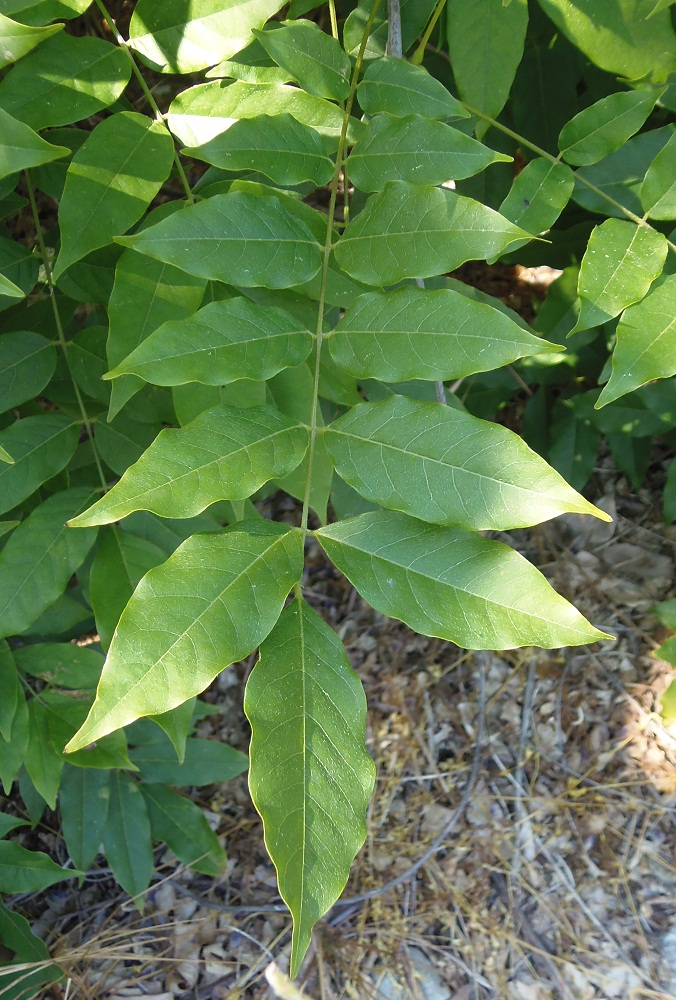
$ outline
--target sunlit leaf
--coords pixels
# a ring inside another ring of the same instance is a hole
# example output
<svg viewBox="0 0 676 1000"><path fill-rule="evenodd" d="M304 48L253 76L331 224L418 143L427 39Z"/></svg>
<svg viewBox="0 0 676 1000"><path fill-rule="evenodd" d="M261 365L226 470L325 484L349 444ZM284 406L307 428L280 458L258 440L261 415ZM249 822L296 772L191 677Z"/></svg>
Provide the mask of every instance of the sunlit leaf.
<svg viewBox="0 0 676 1000"><path fill-rule="evenodd" d="M280 893L292 912L294 922L291 961L291 976L296 974L310 942L312 927L339 897L346 884L352 860L366 838L366 809L374 785L375 767L364 745L366 704L362 687L335 632L301 599L293 601L261 647L260 657L246 685L245 710L252 728L250 783L252 799L264 822L266 846L277 869Z"/></svg>
<svg viewBox="0 0 676 1000"><path fill-rule="evenodd" d="M574 186L574 173L564 164L559 162L551 163L543 158L537 157L525 166L516 178L508 194L499 207L500 214L516 225L536 235L550 228L556 221L571 197Z"/></svg>
<svg viewBox="0 0 676 1000"><path fill-rule="evenodd" d="M350 60L336 39L322 31L313 21L289 21L280 26L273 24L272 29L254 32L256 38L272 58L289 72L303 90L318 97L339 101L345 100L349 93L349 83L351 68Z"/></svg>
<svg viewBox="0 0 676 1000"><path fill-rule="evenodd" d="M643 208L650 218L658 220L671 220L676 219L676 134L672 134L669 140L652 162L647 171L640 190L641 201Z"/></svg>
<svg viewBox="0 0 676 1000"><path fill-rule="evenodd" d="M659 91L646 91L641 90L616 93L602 99L579 113L563 127L559 136L559 147L564 160L575 165L589 165L597 162L621 146L641 128L652 110L659 95Z"/></svg>
<svg viewBox="0 0 676 1000"><path fill-rule="evenodd" d="M8 114L0 108L0 179L22 170L34 167L68 155L71 151L65 147L53 145L43 139L27 125Z"/></svg>
<svg viewBox="0 0 676 1000"><path fill-rule="evenodd" d="M357 97L361 108L365 113L374 115L386 113L398 117L403 117L414 114L434 119L468 118L469 114L438 80L421 67L399 59L386 57L370 63L357 90Z"/></svg>
<svg viewBox="0 0 676 1000"><path fill-rule="evenodd" d="M13 62L17 61L47 38L63 30L64 24L56 24L39 27L32 26L20 23L0 12L0 68L3 68Z"/></svg>

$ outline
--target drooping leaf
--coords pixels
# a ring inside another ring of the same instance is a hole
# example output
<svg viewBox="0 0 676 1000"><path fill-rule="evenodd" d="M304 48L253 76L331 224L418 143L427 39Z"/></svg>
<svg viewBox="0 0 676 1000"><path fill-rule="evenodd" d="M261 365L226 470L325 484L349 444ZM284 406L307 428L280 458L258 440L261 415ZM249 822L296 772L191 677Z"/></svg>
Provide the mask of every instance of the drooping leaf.
<svg viewBox="0 0 676 1000"><path fill-rule="evenodd" d="M26 821L19 817L10 815L5 813L0 813L0 838L4 838L7 834L18 827L28 825ZM0 940L2 940L1 935L0 936Z"/></svg>
<svg viewBox="0 0 676 1000"><path fill-rule="evenodd" d="M56 798L60 782L63 760L52 746L49 735L47 710L35 697L28 702L30 736L24 757L24 766L37 791L52 809L56 809Z"/></svg>
<svg viewBox="0 0 676 1000"><path fill-rule="evenodd" d="M441 83L421 67L397 58L385 57L370 63L357 90L357 97L360 107L365 113L373 115L384 113L399 117L418 115L433 119L468 118L469 114Z"/></svg>
<svg viewBox="0 0 676 1000"><path fill-rule="evenodd" d="M245 710L252 727L250 781L251 797L264 822L266 846L277 870L280 893L292 912L294 922L290 974L295 977L310 942L312 927L340 896L347 882L350 866L366 835L366 810L375 780L375 767L364 745L366 705L363 689L335 632L302 600L296 599L285 611L261 648L260 657L246 685Z"/></svg>
<svg viewBox="0 0 676 1000"><path fill-rule="evenodd" d="M516 240L530 235L483 204L445 189L397 181L387 184L383 191L370 197L365 208L347 227L334 252L338 263L352 277L371 285L393 284L404 278L422 278L445 273L472 259L483 259L498 254Z"/></svg>
<svg viewBox="0 0 676 1000"><path fill-rule="evenodd" d="M73 878L84 873L71 869L65 869L54 863L45 853L26 850L15 843L2 840L0 844L0 892L9 894L30 893L42 890L57 882Z"/></svg>
<svg viewBox="0 0 676 1000"><path fill-rule="evenodd" d="M188 736L193 727L197 702L195 696L170 711L149 717L166 735L170 740L180 765L184 763ZM219 710L215 706L206 706L213 708L214 712ZM203 701L200 705L207 705Z"/></svg>
<svg viewBox="0 0 676 1000"><path fill-rule="evenodd" d="M171 131L184 145L193 147L205 144L227 129L237 120L255 118L261 115L289 114L298 121L317 130L321 134L331 137L338 137L342 126L342 113L336 105L293 86L281 83L259 84L240 81L233 82L221 80L195 86L177 95L169 108L167 123ZM347 136L353 139L359 123L352 119Z"/></svg>
<svg viewBox="0 0 676 1000"><path fill-rule="evenodd" d="M182 544L167 561L144 576L123 612L110 648L94 704L85 724L67 747L68 752L80 748L142 716L160 714L199 694L224 667L248 655L270 631L280 612L289 589L299 580L302 569L302 542L300 533L279 524L261 520L209 535L195 535Z"/></svg>
<svg viewBox="0 0 676 1000"><path fill-rule="evenodd" d="M676 60L674 55L676 39L667 10L647 18L644 0L539 0L540 5L559 30L597 66L610 73L632 80L650 77L656 82L663 82L675 68Z"/></svg>
<svg viewBox="0 0 676 1000"><path fill-rule="evenodd" d="M164 125L134 112L119 112L100 122L74 156L68 169L65 186L59 209L61 248L54 271L55 281L73 263L91 251L108 244L113 237L123 234L139 219L169 174L173 159L173 149L171 138ZM130 175L130 162L134 169Z"/></svg>
<svg viewBox="0 0 676 1000"><path fill-rule="evenodd" d="M617 338L612 357L612 373L595 406L601 407L655 379L668 377L676 373L676 275L670 275L641 301L625 310L617 327Z"/></svg>
<svg viewBox="0 0 676 1000"><path fill-rule="evenodd" d="M447 33L450 58L456 85L461 96L468 104L495 119L505 104L524 50L524 43L528 22L528 0L513 0L506 6L502 0L449 0L447 7ZM485 131L486 127L482 125L480 131Z"/></svg>
<svg viewBox="0 0 676 1000"><path fill-rule="evenodd" d="M19 689L15 712L9 737L7 740L0 734L0 777L5 795L9 795L14 781L21 767L30 736L28 706L22 689Z"/></svg>
<svg viewBox="0 0 676 1000"><path fill-rule="evenodd" d="M668 141L649 166L640 189L640 197L643 208L650 218L658 220L672 220L676 218L676 134L672 134Z"/></svg>
<svg viewBox="0 0 676 1000"><path fill-rule="evenodd" d="M220 741L198 738L186 739L184 759L179 764L175 748L164 734L154 733L151 741L142 743L131 752L131 757L144 780L153 784L161 783L181 787L200 786L228 781L247 770L248 756Z"/></svg>
<svg viewBox="0 0 676 1000"><path fill-rule="evenodd" d="M99 851L108 816L108 806L110 795L110 771L76 767L66 764L63 771L59 799L62 829L69 856L77 868L86 871L94 860Z"/></svg>
<svg viewBox="0 0 676 1000"><path fill-rule="evenodd" d="M0 179L20 171L69 155L70 150L65 147L53 145L42 138L27 125L8 114L0 108Z"/></svg>
<svg viewBox="0 0 676 1000"><path fill-rule="evenodd" d="M4 903L0 902L0 940L14 955L14 961L10 963L0 962L0 993L4 1000L25 1000L38 995L41 986L49 982L54 982L62 978L62 970L56 966L48 964L49 953L43 940L32 933L29 921L20 914L9 909ZM33 963L33 971L28 971L24 963Z"/></svg>
<svg viewBox="0 0 676 1000"><path fill-rule="evenodd" d="M327 446L341 478L369 500L427 521L475 530L515 528L536 524L568 511L591 514L607 521L609 517L578 494L514 433L501 426L477 418L452 407L416 401L397 394L384 402L358 404L326 429Z"/></svg>
<svg viewBox="0 0 676 1000"><path fill-rule="evenodd" d="M593 642L608 636L591 626L577 610L553 590L543 576L516 551L501 543L459 529L428 525L397 512L378 511L320 529L315 534L328 556L376 610L403 621L419 633L445 639L467 649L502 649L533 645L549 648Z"/></svg>
<svg viewBox="0 0 676 1000"><path fill-rule="evenodd" d="M91 502L91 489L79 488L55 494L38 506L15 530L0 553L0 636L19 635L39 617L41 613L63 593L72 574L79 568L95 539L96 531L73 532L64 523Z"/></svg>
<svg viewBox="0 0 676 1000"><path fill-rule="evenodd" d="M118 239L122 244L202 278L224 281L245 287L256 286L280 288L306 281L319 271L322 249L309 228L286 208L277 196L265 199L241 192L234 192L215 196L207 200L182 209L163 221L133 236Z"/></svg>
<svg viewBox="0 0 676 1000"><path fill-rule="evenodd" d="M267 380L285 368L298 366L308 355L312 347L312 336L302 324L287 312L271 306L259 306L243 297L236 297L228 300L209 303L189 318L166 322L145 340L106 377L113 378L125 373L138 375L146 381L162 385L176 385L194 381L210 385L223 385L241 379Z"/></svg>
<svg viewBox="0 0 676 1000"><path fill-rule="evenodd" d="M165 0L159 5L153 0L139 0L134 9L129 30L131 47L143 57L153 69L167 73L193 73L215 64L235 54L252 40L252 29L260 27L283 6L280 0L248 0L244 3L239 0L191 0L189 7L181 0Z"/></svg>
<svg viewBox="0 0 676 1000"><path fill-rule="evenodd" d="M88 511L70 522L73 527L82 527L113 522L136 510L148 510L165 517L189 517L199 513L217 500L245 499L272 478L285 475L300 463L308 447L308 430L270 406L242 410L222 404L204 412L183 428L163 430L134 466L129 468L118 483Z"/></svg>
<svg viewBox="0 0 676 1000"><path fill-rule="evenodd" d="M64 125L79 121L112 104L121 94L129 80L131 69L127 56L121 49L102 39L90 36L75 37L63 32L48 39L11 69L0 84L0 104L5 111L37 131L50 126Z"/></svg>
<svg viewBox="0 0 676 1000"><path fill-rule="evenodd" d="M195 277L176 267L153 259L130 249L124 251L116 266L115 281L108 306L109 330L107 353L110 368L114 368L163 323L169 320L180 320L192 314L200 306L206 285L206 279ZM109 421L113 419L122 407L144 384L139 378L129 377L116 380L112 388Z"/></svg>
<svg viewBox="0 0 676 1000"><path fill-rule="evenodd" d="M429 290L408 286L393 292L375 292L360 296L339 323L328 341L333 360L358 378L374 378L389 382L419 379L441 380L462 377L508 364L519 358L557 349L552 345L528 333L507 316L488 305L472 301L460 293L449 289Z"/></svg>
<svg viewBox="0 0 676 1000"><path fill-rule="evenodd" d="M657 90L618 92L602 99L579 113L563 127L559 136L559 148L564 159L569 163L580 166L594 164L621 146L641 128L654 106L659 94Z"/></svg>
<svg viewBox="0 0 676 1000"><path fill-rule="evenodd" d="M112 771L109 777L110 790L106 825L103 831L103 845L106 856L116 880L129 895L134 897L143 892L149 885L153 870L153 859L150 823L144 797L139 784L124 772ZM136 903L141 909L142 904Z"/></svg>
<svg viewBox="0 0 676 1000"><path fill-rule="evenodd" d="M55 24L42 27L36 27L20 23L0 12L0 68L3 68L11 63L16 62L47 38L63 30L64 24Z"/></svg>
<svg viewBox="0 0 676 1000"><path fill-rule="evenodd" d="M21 670L42 679L52 686L79 691L96 688L103 664L103 655L98 651L86 646L80 646L63 642L46 642L23 645L15 650L15 659Z"/></svg>
<svg viewBox="0 0 676 1000"><path fill-rule="evenodd" d="M202 810L189 799L161 784L145 784L141 786L150 820L153 839L165 842L179 861L204 874L214 876L221 875L227 863L227 856L209 825Z"/></svg>
<svg viewBox="0 0 676 1000"><path fill-rule="evenodd" d="M287 186L297 185L307 181L319 186L328 183L333 173L333 164L329 158L322 137L313 128L302 124L290 115L285 113L276 116L262 115L252 119L236 121L230 128L202 146L184 149L186 154L225 169L259 171L279 184Z"/></svg>
<svg viewBox="0 0 676 1000"><path fill-rule="evenodd" d="M452 179L458 180L479 172L492 163L511 161L511 157L493 150L460 131L441 122L416 115L396 118L383 115L372 119L365 134L358 142L350 154L348 167L350 180L363 191L380 191L389 180L403 180L418 184L437 185Z"/></svg>
<svg viewBox="0 0 676 1000"><path fill-rule="evenodd" d="M100 533L90 573L89 587L91 604L95 615L98 634L104 650L108 649L115 629L123 610L139 582L148 571L165 560L165 553L153 543L113 526L105 529Z"/></svg>
<svg viewBox="0 0 676 1000"><path fill-rule="evenodd" d="M550 228L556 221L568 202L573 192L574 184L574 174L564 163L551 163L543 158L537 157L525 166L516 178L508 194L501 204L499 210L501 215L516 225L536 235Z"/></svg>
<svg viewBox="0 0 676 1000"><path fill-rule="evenodd" d="M38 395L49 381L56 367L56 355L54 345L38 334L28 331L4 333L1 343L2 347L0 359L0 412L5 412Z"/></svg>
<svg viewBox="0 0 676 1000"><path fill-rule="evenodd" d="M20 694L20 685L18 672L12 651L6 641L2 640L0 644L0 690L2 694L0 701L0 737L5 741L9 741Z"/></svg>
<svg viewBox="0 0 676 1000"><path fill-rule="evenodd" d="M273 25L273 30L255 31L254 35L268 53L276 62L290 73L304 91L321 98L339 101L345 100L349 94L351 66L350 60L336 39L323 31L312 21L287 21L281 26Z"/></svg>
<svg viewBox="0 0 676 1000"><path fill-rule="evenodd" d="M68 417L55 413L26 417L16 421L0 433L0 444L14 459L14 464L0 466L0 513L10 510L33 493L36 489L66 466L76 449L80 430Z"/></svg>
<svg viewBox="0 0 676 1000"><path fill-rule="evenodd" d="M573 488L580 490L586 485L596 463L598 450L601 440L601 434L589 420L581 419L570 409L556 404L549 433L550 445L545 455L550 463Z"/></svg>
<svg viewBox="0 0 676 1000"><path fill-rule="evenodd" d="M574 333L600 325L620 314L626 307L638 302L645 296L656 277L661 273L668 250L666 238L660 233L628 221L608 219L593 230L581 264L578 285L581 307Z"/></svg>

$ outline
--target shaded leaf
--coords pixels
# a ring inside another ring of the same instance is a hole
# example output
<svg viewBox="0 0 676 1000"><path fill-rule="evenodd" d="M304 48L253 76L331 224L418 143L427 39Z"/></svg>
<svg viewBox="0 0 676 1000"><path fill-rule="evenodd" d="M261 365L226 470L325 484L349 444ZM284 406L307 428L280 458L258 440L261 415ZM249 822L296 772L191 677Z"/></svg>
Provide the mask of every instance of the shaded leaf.
<svg viewBox="0 0 676 1000"><path fill-rule="evenodd" d="M579 113L564 126L559 136L559 148L564 159L571 164L583 166L595 163L619 148L641 128L652 110L659 95L659 91L646 91L641 90L616 93L602 99Z"/></svg>
<svg viewBox="0 0 676 1000"><path fill-rule="evenodd" d="M46 854L27 850L15 843L2 840L0 844L0 892L11 894L38 892L57 882L73 878L84 873L71 868L63 869L52 861Z"/></svg>
<svg viewBox="0 0 676 1000"><path fill-rule="evenodd" d="M191 73L201 70L235 54L251 41L253 29L260 27L283 6L281 0L248 0L244 3L239 0L192 0L188 7L183 0L165 0L159 5L153 0L139 0L134 9L129 30L131 47L143 57L153 69L169 73Z"/></svg>
<svg viewBox="0 0 676 1000"><path fill-rule="evenodd" d="M61 248L54 271L55 281L73 263L91 251L107 245L112 237L122 235L140 218L170 172L173 160L173 143L164 125L145 116L131 112L118 112L98 124L74 155L68 168L65 186L59 208L59 223L61 235ZM133 173L128 169L133 162Z"/></svg>
<svg viewBox="0 0 676 1000"><path fill-rule="evenodd" d="M85 724L67 747L68 751L78 749L142 716L165 713L203 690L222 669L248 655L270 631L280 612L289 589L299 580L302 569L302 542L300 533L278 524L261 520L209 535L195 535L182 544L167 561L144 576L123 612L110 648L95 701Z"/></svg>
<svg viewBox="0 0 676 1000"><path fill-rule="evenodd" d="M419 379L441 380L461 377L502 366L522 357L556 349L549 343L528 333L507 316L490 306L467 298L459 292L450 289L428 290L408 286L393 292L376 292L360 296L339 323L328 342L333 360L358 378L375 378L389 382Z"/></svg>
<svg viewBox="0 0 676 1000"><path fill-rule="evenodd" d="M0 444L14 459L14 464L0 466L0 513L11 510L29 496L43 483L62 470L73 456L78 443L79 429L68 417L55 413L26 417L16 421L0 433Z"/></svg>
<svg viewBox="0 0 676 1000"><path fill-rule="evenodd" d="M123 415L118 415L109 423L99 422L96 427L95 438L101 457L117 476L121 476L129 466L139 460L142 455L157 436L161 429L161 425L141 422L130 419Z"/></svg>
<svg viewBox="0 0 676 1000"><path fill-rule="evenodd" d="M609 380L604 387L595 406L602 407L654 379L663 378L676 374L676 275L669 275L642 300L624 311L617 328L617 338L612 357L612 372Z"/></svg>
<svg viewBox="0 0 676 1000"><path fill-rule="evenodd" d="M397 118L381 115L371 121L365 134L357 143L350 154L348 166L350 178L356 186L365 191L380 191L389 180L403 180L418 184L440 185L452 178L456 180L478 173L494 162L511 161L511 157L494 151L456 129L441 122L415 115Z"/></svg>
<svg viewBox="0 0 676 1000"><path fill-rule="evenodd" d="M69 155L70 150L65 147L55 146L43 139L27 125L8 114L0 108L0 179L20 171ZM2 42L0 34L0 46Z"/></svg>
<svg viewBox="0 0 676 1000"><path fill-rule="evenodd" d="M230 59L220 62L204 75L208 79L226 77L250 83L271 83L278 82L285 83L293 79L292 75L274 63L258 40L254 39L251 43L237 53Z"/></svg>
<svg viewBox="0 0 676 1000"><path fill-rule="evenodd" d="M9 795L14 781L21 767L30 736L28 709L26 699L21 688L19 691L9 739L0 736L0 776L5 794Z"/></svg>
<svg viewBox="0 0 676 1000"><path fill-rule="evenodd" d="M392 284L404 278L422 278L444 273L471 259L483 259L498 254L518 238L529 235L483 204L445 189L414 185L398 181L387 184L384 191L370 197L365 208L347 227L334 252L339 265L352 277L371 285Z"/></svg>
<svg viewBox="0 0 676 1000"><path fill-rule="evenodd" d="M107 821L110 792L110 773L104 770L75 767L66 764L63 771L59 799L61 824L68 854L76 867L86 871L93 862L99 851Z"/></svg>
<svg viewBox="0 0 676 1000"><path fill-rule="evenodd" d="M419 633L445 639L465 648L494 650L533 645L549 648L593 642L608 636L591 626L573 606L558 595L532 565L508 546L459 529L428 525L397 512L378 511L320 529L315 534L329 557L374 609L404 622Z"/></svg>
<svg viewBox="0 0 676 1000"><path fill-rule="evenodd" d="M657 154L647 171L640 190L641 205L649 217L658 220L671 220L676 218L676 134L672 134L665 146Z"/></svg>
<svg viewBox="0 0 676 1000"><path fill-rule="evenodd" d="M157 734L151 741L143 743L131 751L131 758L146 782L168 784L179 787L200 786L225 782L248 770L248 756L220 741L197 738L187 738L183 762L178 763L176 751L167 737Z"/></svg>
<svg viewBox="0 0 676 1000"><path fill-rule="evenodd" d="M75 699L69 694L48 690L42 694L47 711L49 737L53 748L61 759L65 759L64 747L75 734L85 720L90 702ZM132 771L136 770L128 755L125 733L120 730L103 737L93 745L69 755L67 759L71 765L90 770L107 770L121 768Z"/></svg>
<svg viewBox="0 0 676 1000"><path fill-rule="evenodd" d="M327 446L340 476L368 500L434 523L454 525L473 530L516 528L534 525L567 511L591 514L607 521L609 517L570 488L563 478L523 442L519 436L499 425L484 421L452 407L417 401L397 394L383 402L359 404L330 425L326 430Z"/></svg>
<svg viewBox="0 0 676 1000"><path fill-rule="evenodd" d="M351 62L337 40L320 29L313 21L288 21L281 26L274 25L271 29L254 32L255 37L274 60L291 74L303 90L318 97L339 101L347 100L350 88Z"/></svg>
<svg viewBox="0 0 676 1000"><path fill-rule="evenodd" d="M671 524L676 518L676 460L671 460L667 472L667 476L664 488L662 506L662 513L665 524Z"/></svg>
<svg viewBox="0 0 676 1000"><path fill-rule="evenodd" d="M6 641L0 640L0 690L2 694L0 701L0 736L6 743L10 740L12 727L18 704L20 694L21 694L19 677L16 664L10 648Z"/></svg>
<svg viewBox="0 0 676 1000"><path fill-rule="evenodd" d="M182 209L166 219L132 237L122 237L118 241L154 258L165 261L199 277L227 282L245 287L254 286L281 288L307 280L319 271L321 260L321 247L308 227L288 210L278 197L271 196L265 200L246 193L234 192L221 195Z"/></svg>
<svg viewBox="0 0 676 1000"><path fill-rule="evenodd" d="M63 30L64 24L55 24L42 27L36 27L20 23L0 12L0 68L3 68L11 63L16 62L47 38Z"/></svg>
<svg viewBox="0 0 676 1000"><path fill-rule="evenodd" d="M500 214L516 225L536 235L550 228L556 221L571 197L574 186L574 174L565 164L550 162L538 156L525 166L517 176L508 194L499 207Z"/></svg>
<svg viewBox="0 0 676 1000"><path fill-rule="evenodd" d="M56 352L53 344L38 334L28 331L6 333L2 337L2 350L0 360L0 412L5 412L38 395L47 384L52 376L56 365Z"/></svg>
<svg viewBox="0 0 676 1000"><path fill-rule="evenodd" d="M88 117L113 103L121 94L129 80L131 69L128 58L122 50L106 41L92 36L74 37L64 32L48 39L11 69L0 84L0 104L5 111L38 131L46 127L69 124Z"/></svg>
<svg viewBox="0 0 676 1000"><path fill-rule="evenodd" d="M303 600L294 599L261 647L260 657L246 685L245 710L252 727L250 786L252 799L264 822L266 846L277 870L280 894L291 910L294 921L290 975L295 976L310 943L312 927L327 912L345 888L351 863L366 837L366 811L375 780L375 767L365 747L366 702L360 681L335 633Z"/></svg>
<svg viewBox="0 0 676 1000"><path fill-rule="evenodd" d="M555 406L555 415L550 428L550 446L546 454L549 462L573 488L580 490L586 485L595 465L602 434L589 420L579 419L574 412L562 406L559 412Z"/></svg>
<svg viewBox="0 0 676 1000"><path fill-rule="evenodd" d="M78 646L71 643L45 642L21 646L15 650L15 659L21 670L42 679L50 685L77 691L92 689L96 687L102 669L104 657L99 651L86 646Z"/></svg>
<svg viewBox="0 0 676 1000"><path fill-rule="evenodd" d="M269 406L241 410L222 404L204 412L183 428L163 430L134 466L129 468L118 483L88 511L71 521L71 526L82 527L113 522L136 510L149 510L164 517L188 517L199 513L218 499L245 499L272 478L285 475L299 464L308 448L308 430Z"/></svg>
<svg viewBox="0 0 676 1000"><path fill-rule="evenodd" d="M578 285L581 307L577 323L572 333L579 332L602 324L618 315L628 306L641 300L647 293L651 284L661 272L668 250L666 238L660 233L627 221L608 219L593 230L581 264Z"/></svg>
<svg viewBox="0 0 676 1000"><path fill-rule="evenodd" d="M188 798L160 784L143 784L142 789L150 820L153 839L165 842L179 861L204 874L214 876L221 875L227 863L227 856L209 825L202 810Z"/></svg>
<svg viewBox="0 0 676 1000"><path fill-rule="evenodd" d="M9 297L10 298L21 298L25 297L24 291L8 278L1 274L0 275L0 295Z"/></svg>
<svg viewBox="0 0 676 1000"><path fill-rule="evenodd" d="M21 634L63 593L71 576L83 562L96 537L96 531L73 532L64 523L91 502L91 489L81 488L54 494L34 510L15 530L0 553L0 636Z"/></svg>
<svg viewBox="0 0 676 1000"><path fill-rule="evenodd" d="M418 115L433 119L469 118L469 114L441 83L421 67L397 58L385 57L370 63L357 90L357 98L362 111L371 115L384 113L399 117Z"/></svg>
<svg viewBox="0 0 676 1000"><path fill-rule="evenodd" d="M138 783L122 772L114 771L109 774L110 789L107 820L103 833L103 847L115 879L130 896L134 897L143 892L150 885L153 869L153 857L150 824L144 798ZM142 910L142 901L136 905Z"/></svg>
<svg viewBox="0 0 676 1000"><path fill-rule="evenodd" d="M28 704L30 736L24 757L24 766L36 790L44 799L51 809L56 809L56 798L60 782L63 760L54 750L49 736L48 719L46 709L36 698L32 698Z"/></svg>
<svg viewBox="0 0 676 1000"><path fill-rule="evenodd" d="M46 983L56 981L62 977L62 971L57 966L48 965L49 953L44 942L31 932L29 921L0 902L0 941L16 956L13 963L0 963L0 993L4 1000L27 1000L38 995L39 988ZM21 967L21 963L38 963L33 972ZM20 968L14 968L15 963L19 963Z"/></svg>
<svg viewBox="0 0 676 1000"><path fill-rule="evenodd" d="M302 323L283 310L270 306L259 306L243 297L236 297L228 300L209 303L189 318L166 322L105 377L113 378L126 373L133 373L154 384L175 385L194 381L211 385L223 385L241 379L267 380L284 368L298 366L308 355L312 347L312 336Z"/></svg>

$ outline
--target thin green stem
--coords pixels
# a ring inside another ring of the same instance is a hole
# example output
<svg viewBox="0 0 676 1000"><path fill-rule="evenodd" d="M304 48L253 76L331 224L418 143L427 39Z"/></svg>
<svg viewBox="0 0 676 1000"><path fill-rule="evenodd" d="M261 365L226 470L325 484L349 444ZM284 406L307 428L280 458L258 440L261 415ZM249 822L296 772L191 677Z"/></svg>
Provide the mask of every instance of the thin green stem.
<svg viewBox="0 0 676 1000"><path fill-rule="evenodd" d="M448 0L439 0L417 48L410 58L410 62L417 65L422 64L424 53L432 33L447 1Z"/></svg>
<svg viewBox="0 0 676 1000"><path fill-rule="evenodd" d="M561 156L556 157L513 130L463 101L460 102L470 114L480 118L496 129L511 137L521 145L554 164L561 162ZM587 179L579 171L574 173L577 181L620 212L627 218L641 227L657 231L645 218L641 218ZM668 247L676 253L676 244L667 239Z"/></svg>
<svg viewBox="0 0 676 1000"><path fill-rule="evenodd" d="M309 428L310 436L308 450L307 470L301 519L301 529L304 541L307 535L315 447L318 427L319 403L319 385L326 291L339 178L343 165L349 122L366 45L381 0L374 0L363 34L352 77L350 91L345 107L331 186L326 235L323 253L320 289L315 337L315 359L311 416Z"/></svg>
<svg viewBox="0 0 676 1000"><path fill-rule="evenodd" d="M339 40L339 35L335 0L329 0L329 10L331 26L332 35L334 39Z"/></svg>
<svg viewBox="0 0 676 1000"><path fill-rule="evenodd" d="M44 240L30 171L26 170L25 175L30 204L36 231L37 240L45 272L58 338L68 370L83 423L89 439L98 473L104 492L108 487L92 429L91 423L81 394L71 368L68 353L68 346L65 336L58 306L55 295L55 287L51 265Z"/></svg>
<svg viewBox="0 0 676 1000"><path fill-rule="evenodd" d="M128 43L119 32L115 23L101 0L95 0L96 5L119 46L126 54L130 62L132 71L148 102L155 115L157 121L162 123L166 128L165 116L161 111L133 56ZM174 161L178 175L184 189L186 198L189 204L194 204L195 200L177 150L174 145L173 151Z"/></svg>

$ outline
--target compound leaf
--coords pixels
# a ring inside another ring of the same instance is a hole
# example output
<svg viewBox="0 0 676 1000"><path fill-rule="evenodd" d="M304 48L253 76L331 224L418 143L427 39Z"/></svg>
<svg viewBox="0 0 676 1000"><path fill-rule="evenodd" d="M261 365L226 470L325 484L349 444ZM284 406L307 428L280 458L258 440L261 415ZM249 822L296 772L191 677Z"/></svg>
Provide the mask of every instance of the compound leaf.
<svg viewBox="0 0 676 1000"><path fill-rule="evenodd" d="M579 495L538 455L529 448L518 435L501 426L477 418L455 408L395 395L381 402L359 404L329 426L326 432L327 446L340 476L366 499L433 523L457 526L472 530L516 528L536 524L565 512L588 513L607 521L611 518Z"/></svg>
<svg viewBox="0 0 676 1000"><path fill-rule="evenodd" d="M339 897L347 881L350 865L366 836L365 813L375 780L375 769L365 746L366 700L360 683L335 632L300 598L288 606L261 647L260 657L246 685L245 710L252 727L250 781L251 797L264 822L266 846L277 869L280 893L293 914L291 976L295 976L310 942L312 927Z"/></svg>
<svg viewBox="0 0 676 1000"><path fill-rule="evenodd" d="M450 289L428 290L408 286L393 292L375 292L359 296L328 339L333 361L358 378L374 378L387 382L407 381L413 379L441 380L462 377L508 364L521 357L543 353L557 348L527 332L509 317L490 306L467 298L460 293Z"/></svg>
<svg viewBox="0 0 676 1000"><path fill-rule="evenodd" d="M154 258L176 266L199 277L227 282L238 286L281 288L307 281L320 270L322 248L306 224L284 206L279 196L267 197L237 191L215 196L197 204L189 206L132 237L122 237L118 241Z"/></svg>
<svg viewBox="0 0 676 1000"><path fill-rule="evenodd" d="M465 648L494 650L533 645L549 648L593 642L608 636L591 626L573 606L558 594L531 564L509 546L459 529L428 525L397 512L375 511L321 529L314 533L329 557L374 609L404 622L419 633L442 638Z"/></svg>
<svg viewBox="0 0 676 1000"><path fill-rule="evenodd" d="M70 753L139 718L164 713L201 692L224 667L247 656L266 636L277 619L290 588L299 580L302 570L302 538L299 531L264 520L245 523L216 534L195 535L185 541L164 564L151 570L140 582L122 614L107 657L95 701L86 722L66 748Z"/></svg>
<svg viewBox="0 0 676 1000"><path fill-rule="evenodd" d="M286 311L272 306L260 306L243 297L210 303L188 318L166 322L105 377L113 378L126 373L132 373L153 384L178 385L193 382L219 386L241 379L267 380L285 368L298 366L309 355L312 345L312 336L303 324Z"/></svg>
<svg viewBox="0 0 676 1000"><path fill-rule="evenodd" d="M137 510L148 510L165 517L189 517L199 513L217 500L245 499L273 477L288 475L301 461L308 447L308 430L269 405L244 410L223 404L203 412L183 428L163 430L134 465L129 468L118 483L88 511L71 521L71 526L82 527L113 522Z"/></svg>
<svg viewBox="0 0 676 1000"><path fill-rule="evenodd" d="M667 240L663 234L627 221L608 219L592 231L580 268L578 287L581 305L578 321L570 335L602 324L618 315L628 306L641 300L662 270L668 250Z"/></svg>

